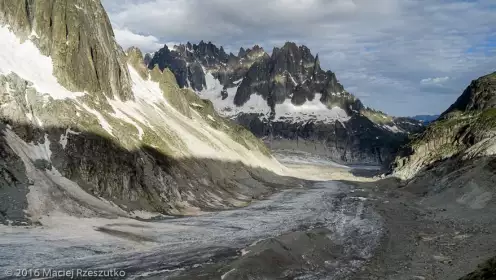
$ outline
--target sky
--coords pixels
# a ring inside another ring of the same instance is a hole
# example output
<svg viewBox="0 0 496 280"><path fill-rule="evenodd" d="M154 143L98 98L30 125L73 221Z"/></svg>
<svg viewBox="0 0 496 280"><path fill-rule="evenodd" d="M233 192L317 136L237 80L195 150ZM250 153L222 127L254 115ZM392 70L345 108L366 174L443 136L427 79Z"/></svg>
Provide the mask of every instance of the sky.
<svg viewBox="0 0 496 280"><path fill-rule="evenodd" d="M146 52L154 52L166 44L209 41L236 54L240 47L250 47L258 43L270 54L274 47L281 47L287 40L308 46L314 54L318 53L322 68L333 71L346 90L360 98L365 105L398 116L410 116L420 114L438 114L447 109L473 80L483 75L496 71L496 0L173 0L101 0L111 20L117 40L124 49L134 45Z"/></svg>

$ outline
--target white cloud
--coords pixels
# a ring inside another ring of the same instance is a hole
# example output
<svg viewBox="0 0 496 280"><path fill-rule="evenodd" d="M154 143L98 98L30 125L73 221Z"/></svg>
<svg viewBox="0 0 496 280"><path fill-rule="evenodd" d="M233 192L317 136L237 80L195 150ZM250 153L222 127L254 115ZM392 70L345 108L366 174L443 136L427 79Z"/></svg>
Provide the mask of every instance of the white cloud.
<svg viewBox="0 0 496 280"><path fill-rule="evenodd" d="M322 67L334 71L346 88L351 88L356 95L362 97L365 104L398 115L411 115L419 113L438 113L444 111L461 93L471 80L496 70L496 55L494 44L496 36L496 12L493 0L464 1L454 0L374 0L208 0L120 0L102 0L115 26L123 27L135 34L142 34L156 39L143 44L149 48L162 42L210 41L236 53L240 46L248 47L257 43L270 52L274 46L280 46L285 41L292 41L307 45L315 53L319 53ZM451 77L439 86L428 86L419 82L427 77Z"/></svg>
<svg viewBox="0 0 496 280"><path fill-rule="evenodd" d="M147 36L137 34L132 32L126 28L122 29L114 28L114 33L117 41L121 46L125 50L130 47L134 46L139 48L143 51L148 52L152 52L157 50L163 46L163 44L160 44L158 39L154 36L150 35L145 35Z"/></svg>
<svg viewBox="0 0 496 280"><path fill-rule="evenodd" d="M450 79L447 75L446 77L442 77L428 78L423 79L419 82L423 85L435 85L442 84Z"/></svg>

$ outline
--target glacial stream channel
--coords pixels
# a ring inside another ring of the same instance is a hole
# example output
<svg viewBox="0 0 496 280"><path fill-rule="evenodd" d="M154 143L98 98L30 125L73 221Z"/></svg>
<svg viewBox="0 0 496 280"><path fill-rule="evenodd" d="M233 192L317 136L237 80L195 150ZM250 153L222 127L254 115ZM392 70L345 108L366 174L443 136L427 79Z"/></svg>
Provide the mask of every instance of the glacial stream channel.
<svg viewBox="0 0 496 280"><path fill-rule="evenodd" d="M75 269L106 270L125 270L125 279L196 279L204 269L207 279L237 279L248 272L238 271L250 266L243 265L269 251L278 253L269 258L279 257L294 263L293 269L285 272L289 279L341 279L360 268L371 255L381 236L381 219L368 204L367 191L355 190L349 185L335 181L313 182L311 188L295 186L243 208L233 210L207 213L197 216L149 222L124 219L117 220L96 218L80 219L61 216L58 227L0 227L0 279L21 279L15 276L9 277L3 272L10 270L28 269L61 270ZM305 241L305 247L337 248L332 252L323 254L319 250L312 252L313 256L297 255L308 248L298 248L298 238L287 238L282 249L272 247L281 236L298 233L306 234L317 230L324 231L324 239ZM23 277L23 279L44 279L40 277ZM265 262L270 271L273 264Z"/></svg>

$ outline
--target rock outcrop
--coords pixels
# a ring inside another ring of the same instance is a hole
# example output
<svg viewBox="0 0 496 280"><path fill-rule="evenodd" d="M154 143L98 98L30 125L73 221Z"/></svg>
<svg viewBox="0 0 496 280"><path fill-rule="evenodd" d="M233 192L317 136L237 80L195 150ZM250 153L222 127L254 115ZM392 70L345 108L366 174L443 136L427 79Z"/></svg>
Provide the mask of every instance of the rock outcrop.
<svg viewBox="0 0 496 280"><path fill-rule="evenodd" d="M496 257L490 259L479 265L477 269L471 273L459 279L460 280L488 280L495 279L496 277Z"/></svg>

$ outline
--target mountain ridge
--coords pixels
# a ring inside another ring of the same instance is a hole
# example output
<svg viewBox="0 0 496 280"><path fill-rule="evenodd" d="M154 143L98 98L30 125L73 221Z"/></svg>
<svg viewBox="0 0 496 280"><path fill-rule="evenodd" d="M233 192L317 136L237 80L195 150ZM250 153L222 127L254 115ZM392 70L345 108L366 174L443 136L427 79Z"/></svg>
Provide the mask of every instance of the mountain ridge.
<svg viewBox="0 0 496 280"><path fill-rule="evenodd" d="M190 82L182 82L183 86L192 88L202 97L212 101L217 111L222 115L232 119L250 130L258 137L269 141L272 148L280 149L302 149L324 154L334 161L357 164L362 163L388 165L396 149L406 142L408 134L422 130L422 123L406 118L396 118L388 116L382 112L365 107L359 99L345 90L338 80L335 73L321 69L318 54L314 56L308 47L297 45L293 42L287 42L281 47L275 47L270 55L261 48L256 46L251 49L240 48L238 55L245 55L241 58L232 54L228 55L220 48L211 43L202 42L198 45L189 43L176 46L177 51L171 50L166 46L155 53L148 66L158 65L162 68L169 68L175 73L177 79ZM387 145L379 144L376 140L389 138ZM347 125L350 120L357 123ZM360 131L375 131L365 133Z"/></svg>
<svg viewBox="0 0 496 280"><path fill-rule="evenodd" d="M428 124L434 121L440 117L440 115L416 115L414 116L409 117L411 118L420 121L425 124Z"/></svg>
<svg viewBox="0 0 496 280"><path fill-rule="evenodd" d="M494 102L496 94L496 71L472 81L459 98L435 121L431 123L423 133L419 135L401 151L394 164L394 171L400 178L410 179L430 166L435 165L444 160L452 160L462 162L469 162L478 158L491 156L496 153L496 103Z"/></svg>

